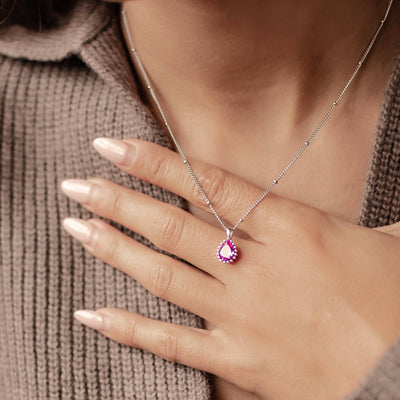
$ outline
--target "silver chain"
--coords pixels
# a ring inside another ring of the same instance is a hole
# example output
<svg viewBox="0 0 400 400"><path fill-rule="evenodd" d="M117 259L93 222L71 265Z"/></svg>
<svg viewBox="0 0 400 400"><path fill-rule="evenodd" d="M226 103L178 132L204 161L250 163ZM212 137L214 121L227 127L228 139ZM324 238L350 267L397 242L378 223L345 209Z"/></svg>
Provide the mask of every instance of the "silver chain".
<svg viewBox="0 0 400 400"><path fill-rule="evenodd" d="M150 80L136 49L134 45L131 33L129 29L125 8L123 7L121 11L123 21L125 29L129 42L129 49L132 53L136 61L147 89L156 106L166 128L189 173L201 195L218 221L230 237L233 232L269 193L279 182L287 172L300 157L318 133L340 101L353 81L363 64L371 50L379 34L389 15L392 6L393 0L389 0L387 8L383 18L381 20L378 28L361 57L347 82L341 92L312 133L283 170L264 191L260 196L232 228L228 228L224 223L220 217L200 184L198 179L178 142L174 135L163 110L152 86Z"/></svg>

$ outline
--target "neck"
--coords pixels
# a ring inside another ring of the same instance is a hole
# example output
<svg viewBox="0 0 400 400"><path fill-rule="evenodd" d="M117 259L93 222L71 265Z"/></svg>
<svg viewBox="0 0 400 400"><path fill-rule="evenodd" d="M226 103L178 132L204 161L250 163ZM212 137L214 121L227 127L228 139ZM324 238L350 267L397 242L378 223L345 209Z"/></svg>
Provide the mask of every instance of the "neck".
<svg viewBox="0 0 400 400"><path fill-rule="evenodd" d="M295 125L308 110L314 109L319 100L323 98L326 106L333 101L343 86L377 28L387 6L387 1L343 0L264 1L256 0L148 0L125 2L130 28L136 47L167 112L173 117L174 106L193 114L194 110L207 112L211 105L215 115L217 109L224 118L235 117L237 108L245 108L257 113L254 104L261 104L264 116L266 102L270 107L271 114L275 114L274 104L279 104L279 110L286 115L286 126ZM385 47L379 39L375 47ZM377 62L384 63L384 57L379 57Z"/></svg>

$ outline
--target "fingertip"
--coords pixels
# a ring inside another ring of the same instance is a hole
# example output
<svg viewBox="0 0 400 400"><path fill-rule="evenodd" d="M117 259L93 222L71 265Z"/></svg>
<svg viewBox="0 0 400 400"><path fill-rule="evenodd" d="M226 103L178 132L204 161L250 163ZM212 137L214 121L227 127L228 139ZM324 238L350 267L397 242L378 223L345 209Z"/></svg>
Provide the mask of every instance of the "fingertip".
<svg viewBox="0 0 400 400"><path fill-rule="evenodd" d="M84 325L96 330L103 331L108 330L109 326L109 319L104 315L97 311L87 310L76 310L73 315L75 319Z"/></svg>

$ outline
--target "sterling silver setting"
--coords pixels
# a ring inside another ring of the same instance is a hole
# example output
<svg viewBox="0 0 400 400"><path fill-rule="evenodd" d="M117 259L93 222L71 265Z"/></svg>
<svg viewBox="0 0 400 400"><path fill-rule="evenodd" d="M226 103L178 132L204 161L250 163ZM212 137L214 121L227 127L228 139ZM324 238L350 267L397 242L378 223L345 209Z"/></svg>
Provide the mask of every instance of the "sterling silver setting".
<svg viewBox="0 0 400 400"><path fill-rule="evenodd" d="M232 240L233 230L228 228L229 229L226 229L227 238L221 242L219 246L217 251L217 255L220 261L224 263L232 263L236 261L238 255L238 251L236 246Z"/></svg>

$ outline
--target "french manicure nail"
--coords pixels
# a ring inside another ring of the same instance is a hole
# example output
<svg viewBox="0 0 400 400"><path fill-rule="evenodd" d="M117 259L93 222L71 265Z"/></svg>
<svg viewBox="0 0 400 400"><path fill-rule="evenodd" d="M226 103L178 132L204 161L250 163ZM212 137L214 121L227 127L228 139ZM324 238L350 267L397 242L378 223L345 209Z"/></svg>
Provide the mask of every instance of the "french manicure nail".
<svg viewBox="0 0 400 400"><path fill-rule="evenodd" d="M129 165L133 161L135 154L135 150L134 146L130 146L122 141L116 139L108 138L98 138L93 141L93 145L96 150L104 157L110 161L117 164L124 165Z"/></svg>
<svg viewBox="0 0 400 400"><path fill-rule="evenodd" d="M99 313L95 311L85 310L74 311L74 317L81 323L93 329L98 330L106 330L108 324L106 318L104 317Z"/></svg>
<svg viewBox="0 0 400 400"><path fill-rule="evenodd" d="M80 219L74 218L67 218L63 221L63 225L66 231L72 236L84 244L90 245L95 241L94 234L94 226L90 223L86 221Z"/></svg>
<svg viewBox="0 0 400 400"><path fill-rule="evenodd" d="M85 203L89 198L90 192L93 185L89 182L85 180L76 180L73 179L69 180L63 181L61 185L61 189L63 193L73 200L81 203Z"/></svg>

